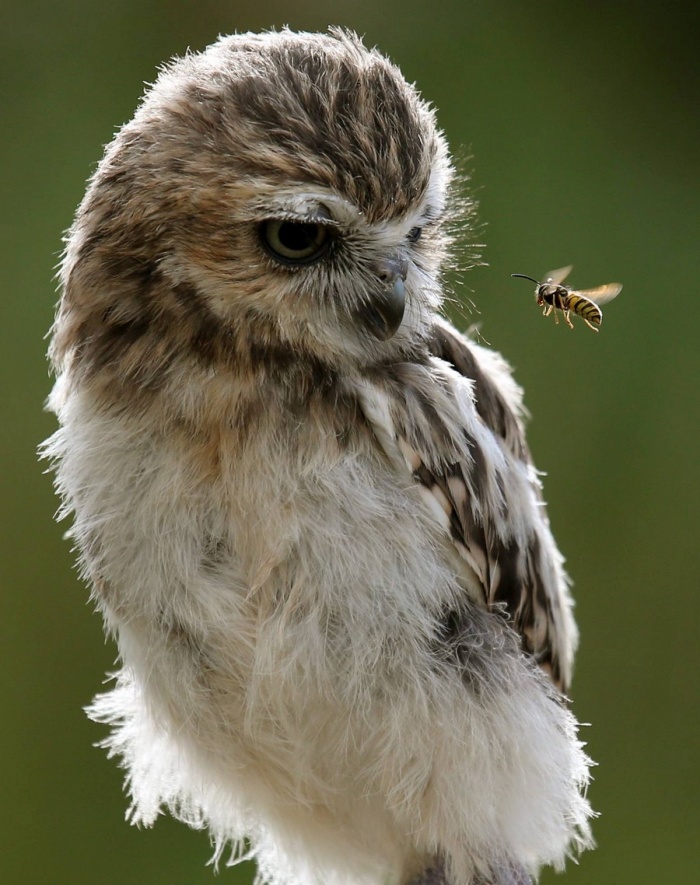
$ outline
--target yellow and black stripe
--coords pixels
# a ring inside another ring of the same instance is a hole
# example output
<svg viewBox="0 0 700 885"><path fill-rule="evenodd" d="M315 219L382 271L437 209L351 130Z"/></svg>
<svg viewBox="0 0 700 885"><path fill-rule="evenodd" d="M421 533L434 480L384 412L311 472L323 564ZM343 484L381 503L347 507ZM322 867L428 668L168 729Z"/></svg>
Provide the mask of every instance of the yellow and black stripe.
<svg viewBox="0 0 700 885"><path fill-rule="evenodd" d="M565 301L568 301L566 309L581 317L586 322L594 326L600 326L602 322L602 310L592 301L586 297L575 293L570 293Z"/></svg>

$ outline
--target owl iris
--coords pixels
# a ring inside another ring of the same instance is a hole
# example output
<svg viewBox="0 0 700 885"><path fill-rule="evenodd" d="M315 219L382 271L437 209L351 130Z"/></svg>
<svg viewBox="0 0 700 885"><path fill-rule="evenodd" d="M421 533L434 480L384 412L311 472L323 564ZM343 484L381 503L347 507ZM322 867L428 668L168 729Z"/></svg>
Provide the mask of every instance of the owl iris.
<svg viewBox="0 0 700 885"><path fill-rule="evenodd" d="M268 252L279 261L289 264L308 264L316 261L325 254L330 243L330 236L327 228L320 224L312 222L297 222L285 220L269 220L264 223L261 230L262 243Z"/></svg>

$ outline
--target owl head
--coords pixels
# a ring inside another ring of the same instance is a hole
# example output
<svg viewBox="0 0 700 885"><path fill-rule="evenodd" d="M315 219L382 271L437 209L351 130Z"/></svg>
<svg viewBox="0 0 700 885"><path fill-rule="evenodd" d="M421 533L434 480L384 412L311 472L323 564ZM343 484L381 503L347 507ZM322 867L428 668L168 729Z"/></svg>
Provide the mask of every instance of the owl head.
<svg viewBox="0 0 700 885"><path fill-rule="evenodd" d="M447 243L444 222L451 163L432 111L394 65L351 33L301 34L287 31L224 37L204 51L170 62L146 94L134 117L116 136L95 173L69 235L62 271L63 294L52 352L59 367L67 361L87 378L98 371L120 382L154 386L185 359L212 366L278 355L281 361L305 355L333 366L382 362L414 350L441 299L440 272Z"/></svg>

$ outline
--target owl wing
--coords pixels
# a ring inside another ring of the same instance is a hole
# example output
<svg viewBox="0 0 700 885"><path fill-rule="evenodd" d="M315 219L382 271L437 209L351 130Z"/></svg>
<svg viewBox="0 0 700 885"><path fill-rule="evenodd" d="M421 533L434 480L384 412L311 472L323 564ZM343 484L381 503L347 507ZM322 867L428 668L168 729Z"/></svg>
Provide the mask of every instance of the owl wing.
<svg viewBox="0 0 700 885"><path fill-rule="evenodd" d="M552 536L541 492L541 485L525 440L520 390L513 381L508 367L498 356L475 345L444 321L435 324L429 350L462 378L470 382L475 417L467 414L470 403L463 402L462 418L466 425L468 418L480 432L471 431L469 446L470 459L429 469L424 462L415 478L427 488L438 488L450 505L450 532L454 544L468 563L477 563L485 601L489 608L503 608L522 639L523 645L563 691L567 689L577 632L571 614L571 601L562 558Z"/></svg>
<svg viewBox="0 0 700 885"><path fill-rule="evenodd" d="M550 531L539 482L526 445L521 417L520 393L502 359L472 343L446 323L436 323L429 342L430 357L427 365L403 364L392 367L389 400L393 404L390 434L442 531L450 549L457 552L464 586L472 601L488 610L504 612L520 636L524 647L562 690L566 690L576 638L567 581L560 556Z"/></svg>

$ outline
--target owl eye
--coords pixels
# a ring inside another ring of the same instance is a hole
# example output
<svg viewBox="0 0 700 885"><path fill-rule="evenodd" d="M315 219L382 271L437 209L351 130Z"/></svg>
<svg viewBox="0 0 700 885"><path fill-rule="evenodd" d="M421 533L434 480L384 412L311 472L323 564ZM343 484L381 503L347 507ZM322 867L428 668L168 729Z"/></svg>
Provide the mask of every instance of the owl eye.
<svg viewBox="0 0 700 885"><path fill-rule="evenodd" d="M320 259L329 247L331 238L328 227L316 222L303 222L274 219L263 222L261 229L261 236L262 244L272 257L285 264L296 265L310 264Z"/></svg>
<svg viewBox="0 0 700 885"><path fill-rule="evenodd" d="M421 238L422 232L422 227L417 226L410 229L407 235L407 238L410 243L415 243Z"/></svg>

